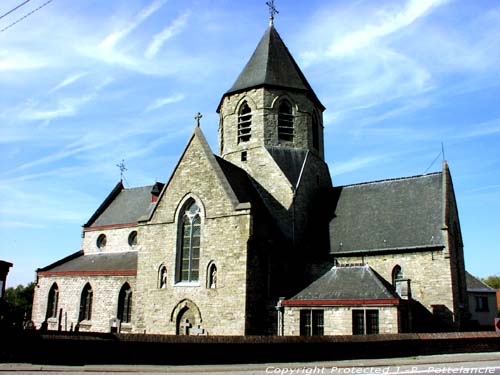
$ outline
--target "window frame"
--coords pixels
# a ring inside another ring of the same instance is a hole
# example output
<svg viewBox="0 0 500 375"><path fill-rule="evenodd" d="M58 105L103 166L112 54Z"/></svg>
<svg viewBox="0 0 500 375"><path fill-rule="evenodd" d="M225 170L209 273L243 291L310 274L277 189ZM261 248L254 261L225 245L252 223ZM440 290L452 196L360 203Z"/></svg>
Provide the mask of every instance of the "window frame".
<svg viewBox="0 0 500 375"><path fill-rule="evenodd" d="M324 309L301 309L300 312L299 323L300 327L299 332L300 336L324 336Z"/></svg>
<svg viewBox="0 0 500 375"><path fill-rule="evenodd" d="M379 309L352 309L352 335L361 335L380 334L380 318Z"/></svg>
<svg viewBox="0 0 500 375"><path fill-rule="evenodd" d="M488 297L483 295L478 295L480 296L475 296L475 302L476 306L475 311L478 312L489 312L490 310L489 305L489 301Z"/></svg>
<svg viewBox="0 0 500 375"><path fill-rule="evenodd" d="M287 100L282 100L278 106L278 123L277 125L278 141L294 142L295 136L295 118L292 104Z"/></svg>
<svg viewBox="0 0 500 375"><path fill-rule="evenodd" d="M46 315L46 319L57 318L59 297L59 289L58 285L55 281L51 287L48 294L47 305Z"/></svg>
<svg viewBox="0 0 500 375"><path fill-rule="evenodd" d="M80 301L80 305L78 322L86 321L90 321L92 319L93 291L92 287L90 283L86 283L82 291Z"/></svg>
<svg viewBox="0 0 500 375"><path fill-rule="evenodd" d="M177 284L199 284L200 276L201 237L202 233L202 206L195 199L190 198L183 204L183 208L180 212L178 227L178 240L177 263L175 279ZM193 206L196 206L195 211L191 212Z"/></svg>
<svg viewBox="0 0 500 375"><path fill-rule="evenodd" d="M133 247L137 246L138 242L138 233L135 229L134 231L130 232L128 238L128 245L133 248Z"/></svg>
<svg viewBox="0 0 500 375"><path fill-rule="evenodd" d="M252 116L253 118L252 109L246 100L241 103L238 111L237 144L250 141L251 137L252 123Z"/></svg>
<svg viewBox="0 0 500 375"><path fill-rule="evenodd" d="M117 317L121 323L130 323L132 318L132 313L133 293L130 284L126 281L120 289L118 297L118 302Z"/></svg>
<svg viewBox="0 0 500 375"><path fill-rule="evenodd" d="M96 245L98 249L102 250L106 247L107 243L107 238L105 234L103 233L101 233L98 237L96 241Z"/></svg>

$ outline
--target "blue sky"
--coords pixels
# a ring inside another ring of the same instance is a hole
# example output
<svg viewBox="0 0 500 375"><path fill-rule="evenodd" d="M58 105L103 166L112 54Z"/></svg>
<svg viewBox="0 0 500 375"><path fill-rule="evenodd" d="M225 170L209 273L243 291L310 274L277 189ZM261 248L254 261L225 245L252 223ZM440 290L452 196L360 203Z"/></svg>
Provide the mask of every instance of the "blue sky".
<svg viewBox="0 0 500 375"><path fill-rule="evenodd" d="M194 127L196 112L203 113L202 129L216 153L218 117L215 111L222 94L231 87L268 26L268 11L264 1L220 0L106 0L55 0L0 34L0 259L15 263L8 280L9 287L34 280L35 270L80 249L81 228L121 177L116 165L125 159L127 188L167 180ZM467 269L477 276L500 275L499 241L500 183L500 2L488 0L433 0L353 1L311 0L307 1L276 1L279 12L274 24L326 108L324 116L326 157L335 185L415 175L441 170L441 142L452 172L463 233ZM0 20L1 30L47 1L33 0ZM20 4L22 0L3 0L0 4L0 16Z"/></svg>

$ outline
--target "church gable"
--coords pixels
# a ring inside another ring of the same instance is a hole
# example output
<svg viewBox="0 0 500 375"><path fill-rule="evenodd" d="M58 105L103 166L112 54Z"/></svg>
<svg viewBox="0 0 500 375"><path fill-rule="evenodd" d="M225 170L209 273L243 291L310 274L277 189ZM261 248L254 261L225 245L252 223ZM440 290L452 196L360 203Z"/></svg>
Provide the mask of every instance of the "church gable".
<svg viewBox="0 0 500 375"><path fill-rule="evenodd" d="M211 217L223 215L238 209L250 208L249 202L242 202L249 198L242 193L236 195L220 163L212 153L208 144L200 128L196 127L189 141L187 146L164 189L160 195L159 199L150 219L150 223L166 223L175 221L175 213L179 205L184 198L191 195L200 199L206 210L205 215ZM240 171L238 176L234 176L234 179L244 180ZM224 169L229 172L229 167Z"/></svg>

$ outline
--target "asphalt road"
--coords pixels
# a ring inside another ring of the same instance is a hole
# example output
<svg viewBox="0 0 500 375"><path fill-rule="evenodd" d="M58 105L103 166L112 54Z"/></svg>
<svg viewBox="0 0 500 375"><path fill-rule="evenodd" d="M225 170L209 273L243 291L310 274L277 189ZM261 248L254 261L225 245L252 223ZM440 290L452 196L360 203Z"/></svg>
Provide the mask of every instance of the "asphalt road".
<svg viewBox="0 0 500 375"><path fill-rule="evenodd" d="M326 374L339 375L374 375L449 374L500 374L500 352L492 353L459 354L447 355L425 356L402 358L338 361L333 362L256 364L188 366L159 366L103 365L73 366L58 366L23 364L0 363L0 375L7 374L32 374L48 373L52 375L72 373L72 375L105 374L120 375L161 373L179 375L196 374L225 375L229 374L244 375L263 375L267 374L282 375Z"/></svg>

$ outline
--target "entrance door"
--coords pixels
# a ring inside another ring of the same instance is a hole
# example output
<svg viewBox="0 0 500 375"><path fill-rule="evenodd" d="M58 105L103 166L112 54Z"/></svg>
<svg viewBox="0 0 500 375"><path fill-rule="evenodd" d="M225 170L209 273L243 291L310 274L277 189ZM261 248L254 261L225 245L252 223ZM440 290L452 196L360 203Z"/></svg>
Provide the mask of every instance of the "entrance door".
<svg viewBox="0 0 500 375"><path fill-rule="evenodd" d="M195 316L192 310L187 307L184 307L178 315L177 320L177 326L176 330L178 335L190 335L191 329L196 326L196 321Z"/></svg>

